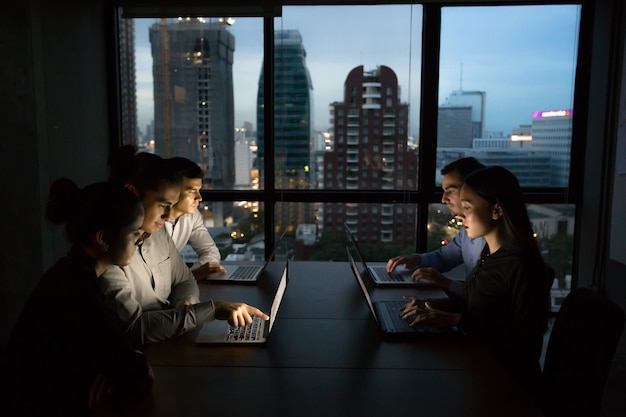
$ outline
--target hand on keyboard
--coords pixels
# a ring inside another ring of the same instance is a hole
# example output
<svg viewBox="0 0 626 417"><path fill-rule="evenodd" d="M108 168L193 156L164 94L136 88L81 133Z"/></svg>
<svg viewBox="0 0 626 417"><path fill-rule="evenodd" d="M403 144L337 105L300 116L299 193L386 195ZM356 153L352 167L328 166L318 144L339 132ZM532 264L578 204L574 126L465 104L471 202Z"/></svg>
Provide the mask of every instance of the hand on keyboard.
<svg viewBox="0 0 626 417"><path fill-rule="evenodd" d="M417 316L410 325L415 326L419 324L441 327L452 327L457 325L461 317L460 314L443 311L434 308L429 300L420 300L415 298L404 308L402 318L405 319L413 316Z"/></svg>
<svg viewBox="0 0 626 417"><path fill-rule="evenodd" d="M216 273L227 273L226 269L218 262L208 262L193 270L192 273L197 280L203 280L207 278L207 276Z"/></svg>
<svg viewBox="0 0 626 417"><path fill-rule="evenodd" d="M414 268L420 264L421 260L421 256L418 254L413 254L411 255L405 255L397 256L388 260L386 267L387 272L391 272L395 270L398 266L403 265L405 268L410 269Z"/></svg>
<svg viewBox="0 0 626 417"><path fill-rule="evenodd" d="M252 322L252 315L256 315L265 320L270 319L267 315L257 308L243 303L239 303L219 301L214 301L216 319L227 320L231 326L244 326Z"/></svg>
<svg viewBox="0 0 626 417"><path fill-rule="evenodd" d="M425 268L420 268L414 271L412 277L415 282L422 281L426 281L431 283L441 288L446 290L450 288L450 284L451 280L447 278L442 274L434 268L427 267Z"/></svg>
<svg viewBox="0 0 626 417"><path fill-rule="evenodd" d="M250 325L235 327L230 327L229 334L228 332L227 340L258 340L263 334L263 320L255 316L253 321Z"/></svg>
<svg viewBox="0 0 626 417"><path fill-rule="evenodd" d="M403 300L404 299L409 301L399 309L403 312L407 311L416 307L421 309L425 309L425 303L430 300L426 298L419 298L412 296L403 296Z"/></svg>

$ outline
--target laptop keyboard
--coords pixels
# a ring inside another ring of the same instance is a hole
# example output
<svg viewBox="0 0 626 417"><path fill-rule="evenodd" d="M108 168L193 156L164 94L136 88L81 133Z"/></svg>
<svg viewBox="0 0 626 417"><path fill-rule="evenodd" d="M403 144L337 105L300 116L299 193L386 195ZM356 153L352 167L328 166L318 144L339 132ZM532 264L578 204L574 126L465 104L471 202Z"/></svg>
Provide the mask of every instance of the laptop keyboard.
<svg viewBox="0 0 626 417"><path fill-rule="evenodd" d="M263 335L264 324L264 320L257 316L253 316L253 321L249 325L238 327L231 326L228 334L225 340L259 340Z"/></svg>
<svg viewBox="0 0 626 417"><path fill-rule="evenodd" d="M388 316L392 321L395 329L401 329L406 328L410 323L403 319L402 320L400 308L401 308L408 303L405 301L386 301L382 303L386 310L387 310Z"/></svg>
<svg viewBox="0 0 626 417"><path fill-rule="evenodd" d="M388 313L388 317L393 321L393 325L396 330L413 329L413 331L420 333L438 333L442 330L435 326L423 325L419 324L415 327L411 328L410 324L416 317L411 317L407 319L402 319L400 309L408 302L404 301L386 301L382 303Z"/></svg>
<svg viewBox="0 0 626 417"><path fill-rule="evenodd" d="M249 280L254 279L256 275L260 268L259 266L238 266L233 272L230 279L245 280Z"/></svg>
<svg viewBox="0 0 626 417"><path fill-rule="evenodd" d="M377 275L381 280L386 281L397 281L401 282L405 281L401 274L395 271L391 272L387 272L385 266L373 266L375 267L370 267Z"/></svg>

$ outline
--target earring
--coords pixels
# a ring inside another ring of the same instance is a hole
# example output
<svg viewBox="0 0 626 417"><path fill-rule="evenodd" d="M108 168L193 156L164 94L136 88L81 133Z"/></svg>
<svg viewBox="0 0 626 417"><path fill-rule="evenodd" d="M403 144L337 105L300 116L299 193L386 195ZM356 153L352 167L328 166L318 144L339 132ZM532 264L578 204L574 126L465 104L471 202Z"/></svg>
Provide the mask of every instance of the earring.
<svg viewBox="0 0 626 417"><path fill-rule="evenodd" d="M100 244L102 248L105 251L103 252L108 252L109 248L108 244L106 242L102 241L101 243L100 241Z"/></svg>

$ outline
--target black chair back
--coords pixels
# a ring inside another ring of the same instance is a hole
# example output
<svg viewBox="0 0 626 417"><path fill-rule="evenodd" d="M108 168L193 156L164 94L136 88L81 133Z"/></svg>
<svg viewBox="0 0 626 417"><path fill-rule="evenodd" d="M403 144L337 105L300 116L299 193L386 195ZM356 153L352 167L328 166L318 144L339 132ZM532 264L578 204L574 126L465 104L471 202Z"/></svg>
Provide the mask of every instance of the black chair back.
<svg viewBox="0 0 626 417"><path fill-rule="evenodd" d="M578 288L571 291L564 301L557 315L548 341L542 377L542 406L546 417L569 416L581 416L592 417L600 415L603 392L611 363L624 326L625 315L622 309L607 298L587 288Z"/></svg>

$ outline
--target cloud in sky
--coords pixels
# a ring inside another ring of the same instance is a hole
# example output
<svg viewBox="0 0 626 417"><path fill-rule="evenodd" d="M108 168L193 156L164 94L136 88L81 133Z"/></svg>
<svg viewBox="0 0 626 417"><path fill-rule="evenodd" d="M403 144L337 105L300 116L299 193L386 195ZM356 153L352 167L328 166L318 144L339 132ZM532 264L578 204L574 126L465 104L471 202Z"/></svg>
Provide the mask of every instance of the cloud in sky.
<svg viewBox="0 0 626 417"><path fill-rule="evenodd" d="M463 67L463 90L478 90L487 92L486 129L508 133L520 124L530 124L532 111L572 107L580 6L546 6L449 7L443 9L440 66L439 102L443 103L446 96L461 85L461 66ZM282 17L275 19L275 29L296 29L300 31L307 54L306 63L312 79L315 110L314 128L322 130L329 126L328 106L331 102L343 100L343 85L349 72L361 64L367 71L383 64L396 71L404 102L409 102L411 110L411 134L417 134L419 111L422 8L418 5L396 5L392 6L296 6L283 8ZM252 121L256 128L256 98L263 57L263 22L257 18L236 18L235 25L229 28L235 37L236 46L233 68L235 104L235 125L240 126L246 121ZM142 130L152 118L152 61L148 36L148 26L157 20L151 19L136 20L138 103L139 122Z"/></svg>

